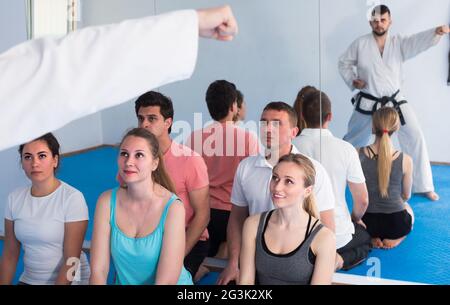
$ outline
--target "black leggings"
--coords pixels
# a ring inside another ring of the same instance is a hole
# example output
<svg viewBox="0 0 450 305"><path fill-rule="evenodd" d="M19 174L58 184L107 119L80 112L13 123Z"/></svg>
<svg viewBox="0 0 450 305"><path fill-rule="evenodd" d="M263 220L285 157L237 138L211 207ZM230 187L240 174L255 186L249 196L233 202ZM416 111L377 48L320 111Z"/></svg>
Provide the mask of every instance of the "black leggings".
<svg viewBox="0 0 450 305"><path fill-rule="evenodd" d="M213 257L216 255L222 242L226 242L227 234L227 227L230 211L224 210L214 209L210 209L210 221L208 226L208 230L210 239L210 247L209 251L208 256Z"/></svg>
<svg viewBox="0 0 450 305"><path fill-rule="evenodd" d="M405 210L399 212L387 214L377 213L367 213L363 216L362 221L367 225L367 231L372 238L389 239L395 240L403 237L409 234L412 229L412 218L410 214Z"/></svg>
<svg viewBox="0 0 450 305"><path fill-rule="evenodd" d="M193 279L205 257L207 257L209 249L209 242L208 240L206 241L198 241L191 250L184 260L184 265L187 270L191 273Z"/></svg>
<svg viewBox="0 0 450 305"><path fill-rule="evenodd" d="M342 257L344 262L342 270L348 270L354 267L364 261L367 257L371 249L371 238L367 231L359 224L355 224L355 234L353 234L352 239L348 244L341 248L336 251Z"/></svg>

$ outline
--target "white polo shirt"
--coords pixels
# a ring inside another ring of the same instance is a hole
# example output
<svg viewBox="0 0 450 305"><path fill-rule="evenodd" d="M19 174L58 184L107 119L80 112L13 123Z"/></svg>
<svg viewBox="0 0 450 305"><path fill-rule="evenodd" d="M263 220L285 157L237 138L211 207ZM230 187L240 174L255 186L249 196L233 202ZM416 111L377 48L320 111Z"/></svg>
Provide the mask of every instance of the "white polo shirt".
<svg viewBox="0 0 450 305"><path fill-rule="evenodd" d="M260 154L258 155L249 157L241 161L236 172L234 179L231 197L232 204L241 207L248 207L250 215L258 214L275 208L272 201L269 186L271 180L273 167L270 163L268 163L265 157ZM313 190L316 197L318 211L320 212L333 209L335 201L331 183L327 173L321 164L313 159L309 158L312 162L316 171L316 175L315 184ZM293 145L292 153L297 154L300 152Z"/></svg>
<svg viewBox="0 0 450 305"><path fill-rule="evenodd" d="M356 149L349 143L337 138L327 129L304 129L302 132L293 142L300 152L312 158L319 160L328 173L331 180L336 201L335 206L335 228L337 249L342 248L352 239L352 235L355 231L348 208L345 196L347 182L358 183L364 183L365 179Z"/></svg>

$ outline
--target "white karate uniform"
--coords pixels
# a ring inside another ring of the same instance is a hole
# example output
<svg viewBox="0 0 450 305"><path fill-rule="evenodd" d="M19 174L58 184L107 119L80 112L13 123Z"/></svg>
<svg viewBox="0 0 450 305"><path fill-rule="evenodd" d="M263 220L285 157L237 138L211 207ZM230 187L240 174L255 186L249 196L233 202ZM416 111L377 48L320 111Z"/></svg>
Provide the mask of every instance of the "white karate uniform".
<svg viewBox="0 0 450 305"><path fill-rule="evenodd" d="M339 59L339 71L342 77L351 90L355 90L352 80L361 79L366 82L366 87L362 91L376 97L391 96L402 87L402 72L403 62L413 57L435 45L439 42L441 36L436 34L435 28L407 37L396 35L387 37L384 52L382 57L372 32L354 41L347 50ZM406 125L401 126L398 134L398 138L402 151L411 156L414 164L413 185L413 192L417 193L434 191L431 167L424 137L411 105L407 103L400 106ZM354 110L348 125L348 132L343 139L358 147L363 147L369 145L372 137L372 117L358 112ZM397 102L405 99L401 90L396 97Z"/></svg>
<svg viewBox="0 0 450 305"><path fill-rule="evenodd" d="M74 120L127 101L145 92L165 84L190 77L195 67L198 45L198 16L196 10L183 10L145 18L125 21L118 24L85 28L61 38L45 38L26 42L0 54L0 100L2 117L0 121L0 151L33 139L61 127Z"/></svg>

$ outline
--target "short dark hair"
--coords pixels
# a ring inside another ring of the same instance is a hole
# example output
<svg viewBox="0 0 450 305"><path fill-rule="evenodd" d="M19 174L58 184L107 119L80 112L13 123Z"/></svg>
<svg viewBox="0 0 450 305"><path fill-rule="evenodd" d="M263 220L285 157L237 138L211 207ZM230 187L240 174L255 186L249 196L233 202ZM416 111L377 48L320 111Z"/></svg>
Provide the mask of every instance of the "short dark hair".
<svg viewBox="0 0 450 305"><path fill-rule="evenodd" d="M384 5L377 5L372 11L371 15L374 16L378 14L381 15L383 15L387 13L388 13L390 17L391 13L391 12L388 6Z"/></svg>
<svg viewBox="0 0 450 305"><path fill-rule="evenodd" d="M232 83L225 80L217 80L212 83L209 86L206 93L206 101L209 113L214 120L218 121L224 118L229 114L229 110L236 101L237 97L236 86Z"/></svg>
<svg viewBox="0 0 450 305"><path fill-rule="evenodd" d="M19 147L18 151L20 155L21 159L22 158L23 150L26 144L28 144L37 141L44 141L48 147L53 157L58 156L58 162L57 166L54 171L55 173L59 167L60 161L59 163L60 149L60 145L58 141L55 136L51 133L47 133L29 142L21 144Z"/></svg>
<svg viewBox="0 0 450 305"><path fill-rule="evenodd" d="M273 110L286 112L288 114L290 123L292 127L297 127L297 119L298 121L297 115L293 107L284 102L280 101L274 101L276 102L271 102L264 107L263 112L269 110Z"/></svg>
<svg viewBox="0 0 450 305"><path fill-rule="evenodd" d="M166 119L171 118L173 121L174 113L173 104L170 98L158 92L154 91L149 91L138 98L135 102L135 111L137 116L140 108L142 107L159 106L161 115ZM170 126L168 132L170 135L172 126Z"/></svg>
<svg viewBox="0 0 450 305"><path fill-rule="evenodd" d="M306 123L308 128L320 128L322 123L324 123L326 118L331 112L331 102L328 96L323 92L319 91L315 91L305 96L302 106L302 115Z"/></svg>

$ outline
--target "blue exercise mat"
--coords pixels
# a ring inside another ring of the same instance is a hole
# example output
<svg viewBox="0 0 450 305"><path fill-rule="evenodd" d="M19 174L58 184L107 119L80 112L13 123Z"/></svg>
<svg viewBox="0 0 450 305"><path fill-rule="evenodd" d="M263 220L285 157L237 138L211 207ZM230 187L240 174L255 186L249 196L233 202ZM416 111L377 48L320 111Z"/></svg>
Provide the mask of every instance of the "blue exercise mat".
<svg viewBox="0 0 450 305"><path fill-rule="evenodd" d="M91 240L92 235L95 209L98 197L105 191L116 187L118 184L116 180L117 170L117 162L118 148L106 147L84 153L62 158L60 168L57 177L82 192L89 207L89 224L86 235L86 240Z"/></svg>
<svg viewBox="0 0 450 305"><path fill-rule="evenodd" d="M17 265L16 269L16 273L13 280L13 284L17 284L19 281L20 276L23 272L23 251L21 251ZM0 257L3 253L4 241L2 240L0 240Z"/></svg>
<svg viewBox="0 0 450 305"><path fill-rule="evenodd" d="M386 250L375 249L370 253L368 261L349 271L343 273L366 276L378 275L382 278L387 279L433 284L450 284L450 227L448 223L450 219L450 166L433 166L432 168L436 191L441 197L439 201L433 202L424 197L415 195L409 201L415 215L415 222L413 230L397 248ZM352 202L350 194L347 189L347 202ZM379 275L374 269L379 265Z"/></svg>

